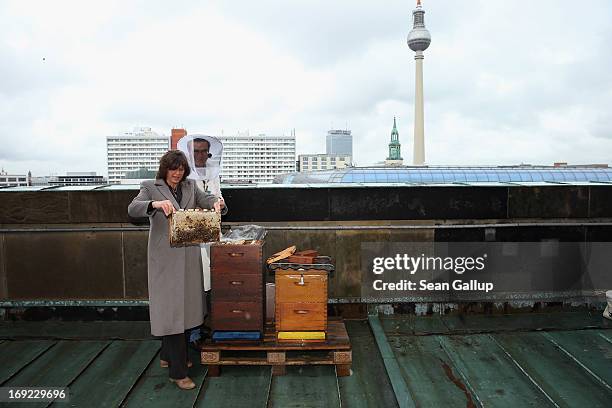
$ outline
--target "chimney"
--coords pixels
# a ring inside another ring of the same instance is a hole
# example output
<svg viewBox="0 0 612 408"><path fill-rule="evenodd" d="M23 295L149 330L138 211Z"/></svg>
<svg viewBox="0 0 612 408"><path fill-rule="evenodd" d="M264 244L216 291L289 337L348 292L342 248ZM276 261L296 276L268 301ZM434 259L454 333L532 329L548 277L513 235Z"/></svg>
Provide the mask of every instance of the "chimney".
<svg viewBox="0 0 612 408"><path fill-rule="evenodd" d="M171 128L171 148L172 150L177 149L177 144L180 139L184 136L188 134L186 130L181 128L177 128L177 129L173 128L172 130Z"/></svg>

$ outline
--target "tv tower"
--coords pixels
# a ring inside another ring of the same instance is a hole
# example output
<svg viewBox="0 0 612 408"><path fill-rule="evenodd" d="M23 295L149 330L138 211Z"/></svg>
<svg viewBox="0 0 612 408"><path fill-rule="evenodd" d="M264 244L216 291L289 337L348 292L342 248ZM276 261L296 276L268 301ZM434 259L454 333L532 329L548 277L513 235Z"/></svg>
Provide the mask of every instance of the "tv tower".
<svg viewBox="0 0 612 408"><path fill-rule="evenodd" d="M413 10L413 28L408 35L407 42L411 50L415 51L416 71L415 98L414 146L413 161L413 165L424 165L425 161L424 130L424 112L423 89L423 62L424 56L423 52L428 48L431 42L431 36L429 32L425 27L424 18L425 11L422 9L421 0L417 0L416 9Z"/></svg>

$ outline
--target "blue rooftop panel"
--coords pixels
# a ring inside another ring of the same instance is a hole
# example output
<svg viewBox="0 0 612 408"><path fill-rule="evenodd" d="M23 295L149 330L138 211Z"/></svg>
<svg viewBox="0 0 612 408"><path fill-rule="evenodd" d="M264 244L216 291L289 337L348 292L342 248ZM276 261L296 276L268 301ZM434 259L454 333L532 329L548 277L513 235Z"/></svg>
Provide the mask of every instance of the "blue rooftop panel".
<svg viewBox="0 0 612 408"><path fill-rule="evenodd" d="M371 182L375 182L377 181L376 176L376 174L370 173L365 173L364 176L364 182L371 183Z"/></svg>
<svg viewBox="0 0 612 408"><path fill-rule="evenodd" d="M598 172L597 171L596 176L598 181L612 181L612 176L610 173Z"/></svg>
<svg viewBox="0 0 612 408"><path fill-rule="evenodd" d="M469 181L485 182L489 181L487 174L484 172L474 172L473 175L473 179Z"/></svg>
<svg viewBox="0 0 612 408"><path fill-rule="evenodd" d="M602 167L574 167L528 166L506 167L484 166L476 167L462 166L434 167L436 166L408 167L374 167L348 168L326 172L326 182L335 183L399 183L436 184L469 183L533 183L598 182L612 182L612 168ZM285 184L290 183L299 184L312 182L315 172L292 173L292 178L288 175L282 176L276 183Z"/></svg>
<svg viewBox="0 0 612 408"><path fill-rule="evenodd" d="M577 181L576 172L563 171L562 173L565 177L565 181ZM580 176L580 180L582 180L586 178L583 171L578 174Z"/></svg>

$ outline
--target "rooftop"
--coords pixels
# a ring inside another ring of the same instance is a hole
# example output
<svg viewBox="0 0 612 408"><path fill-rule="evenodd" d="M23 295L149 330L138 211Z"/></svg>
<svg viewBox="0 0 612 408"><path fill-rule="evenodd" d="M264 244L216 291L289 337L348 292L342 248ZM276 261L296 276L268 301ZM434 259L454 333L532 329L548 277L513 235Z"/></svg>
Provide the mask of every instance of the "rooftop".
<svg viewBox="0 0 612 408"><path fill-rule="evenodd" d="M348 320L347 325L353 348L353 368L351 377L336 377L333 366L289 367L285 376L273 377L268 366L224 367L220 377L206 378L206 367L196 363L190 372L198 387L192 391L181 391L168 381L166 370L159 367L159 341L149 335L148 322L95 321L83 322L46 321L42 322L8 321L0 323L0 386L43 386L70 387L70 406L181 407L219 406L244 407L262 406L301 407L513 406L537 405L605 407L612 398L612 324L597 313L569 312L496 315L371 316L368 320ZM198 353L191 351L193 362L199 362Z"/></svg>
<svg viewBox="0 0 612 408"><path fill-rule="evenodd" d="M612 323L602 318L600 309L610 282L603 279L596 287L578 292L554 284L549 291L534 290L519 298L516 293L488 295L476 292L467 299L449 295L442 302L434 296L407 297L379 306L362 290L363 272L359 265L361 242L529 242L608 243L612 236L612 182L572 182L558 183L528 182L472 186L465 184L336 184L322 189L323 184L227 187L224 192L230 212L224 219L225 227L255 223L268 228L263 259L291 244L334 256L336 271L329 281L329 314L367 318L367 313L395 311L394 315L372 315L366 320L349 320L347 324L353 348L353 376L337 378L331 366L290 367L286 376L274 378L266 367L237 367L224 369L221 377L205 378L206 368L197 364L192 371L198 389L184 393L171 384L158 364L159 340L151 337L147 317L147 220L129 219L125 209L139 187L118 185L96 187L16 188L0 190L4 210L0 216L0 385L70 386L73 406L250 406L352 407L521 405L604 406L611 400L612 368ZM542 270L537 266L519 269L516 278L528 281ZM556 305L585 305L583 311L544 313ZM434 314L417 317L425 308Z"/></svg>

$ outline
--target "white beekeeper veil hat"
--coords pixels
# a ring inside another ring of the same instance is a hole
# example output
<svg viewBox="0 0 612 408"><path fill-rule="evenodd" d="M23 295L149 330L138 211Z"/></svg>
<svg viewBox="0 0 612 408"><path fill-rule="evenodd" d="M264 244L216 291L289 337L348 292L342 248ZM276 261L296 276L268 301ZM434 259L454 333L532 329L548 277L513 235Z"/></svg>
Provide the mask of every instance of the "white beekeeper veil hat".
<svg viewBox="0 0 612 408"><path fill-rule="evenodd" d="M177 148L186 155L191 171L188 177L190 179L206 181L215 180L219 178L222 160L223 144L216 137L199 134L192 134L182 137L177 144ZM204 140L208 142L209 146L208 158L206 160L204 168L196 166L194 150L195 141L199 140Z"/></svg>

